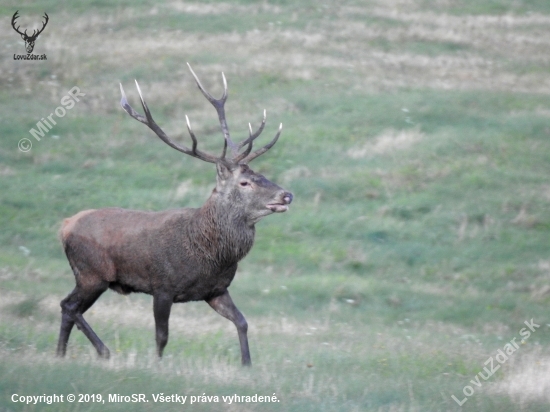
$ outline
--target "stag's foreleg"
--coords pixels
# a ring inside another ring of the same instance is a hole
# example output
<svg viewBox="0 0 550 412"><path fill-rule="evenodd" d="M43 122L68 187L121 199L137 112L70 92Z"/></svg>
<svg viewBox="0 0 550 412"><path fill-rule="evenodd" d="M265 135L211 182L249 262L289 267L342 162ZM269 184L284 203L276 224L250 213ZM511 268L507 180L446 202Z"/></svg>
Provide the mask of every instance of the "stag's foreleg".
<svg viewBox="0 0 550 412"><path fill-rule="evenodd" d="M237 328L240 344L242 360L242 365L249 366L251 365L251 361L247 335L248 325L246 320L242 314L234 304L227 290L226 293L206 301L216 312L233 322Z"/></svg>
<svg viewBox="0 0 550 412"><path fill-rule="evenodd" d="M108 349L85 320L82 315L88 310L108 287L108 282L100 281L96 283L88 284L86 288L78 284L75 288L66 298L61 301L62 315L62 319L57 349L57 356L61 357L65 356L67 346L70 334L75 324L81 330L94 346L100 357L109 358L110 354Z"/></svg>
<svg viewBox="0 0 550 412"><path fill-rule="evenodd" d="M168 341L169 327L169 318L173 301L173 297L168 294L156 293L153 297L153 307L155 322L156 333L157 355L161 358L163 354L163 351Z"/></svg>

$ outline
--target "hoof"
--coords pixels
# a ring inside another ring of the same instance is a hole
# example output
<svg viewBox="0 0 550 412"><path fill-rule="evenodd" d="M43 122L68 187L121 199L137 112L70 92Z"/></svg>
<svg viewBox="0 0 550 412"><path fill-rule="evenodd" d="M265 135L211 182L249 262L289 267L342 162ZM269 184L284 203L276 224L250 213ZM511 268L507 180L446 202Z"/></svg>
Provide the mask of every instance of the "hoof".
<svg viewBox="0 0 550 412"><path fill-rule="evenodd" d="M110 357L110 351L105 346L102 350L98 350L98 355L100 358L108 360Z"/></svg>

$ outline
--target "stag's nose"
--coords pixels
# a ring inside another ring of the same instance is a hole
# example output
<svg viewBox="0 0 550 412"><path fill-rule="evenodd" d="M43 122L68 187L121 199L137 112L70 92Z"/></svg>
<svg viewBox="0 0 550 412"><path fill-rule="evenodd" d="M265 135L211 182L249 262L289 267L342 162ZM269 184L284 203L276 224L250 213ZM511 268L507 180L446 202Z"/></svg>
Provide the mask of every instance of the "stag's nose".
<svg viewBox="0 0 550 412"><path fill-rule="evenodd" d="M285 192L283 195L283 204L287 205L291 203L293 199L293 194L289 192Z"/></svg>

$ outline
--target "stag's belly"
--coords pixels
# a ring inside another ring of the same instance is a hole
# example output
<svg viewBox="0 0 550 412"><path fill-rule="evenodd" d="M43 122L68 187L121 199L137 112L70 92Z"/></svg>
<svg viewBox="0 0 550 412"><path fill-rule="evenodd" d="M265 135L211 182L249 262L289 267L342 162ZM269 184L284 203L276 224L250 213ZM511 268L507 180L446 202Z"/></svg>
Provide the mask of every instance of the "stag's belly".
<svg viewBox="0 0 550 412"><path fill-rule="evenodd" d="M182 302L206 300L223 294L230 285L235 275L237 267L236 263L227 267L219 269L205 269L203 264L199 264L191 259L186 259L179 256L163 255L165 256L157 256L157 259L149 257L145 259L138 257L129 261L119 261L115 264L118 268L114 281L110 283L110 288L119 293L126 294L134 292L139 292L153 295L160 292L172 295L174 302Z"/></svg>
<svg viewBox="0 0 550 412"><path fill-rule="evenodd" d="M175 289L174 302L182 302L207 300L223 294L231 284L236 272L237 264L208 273L204 273L198 274L192 278L182 278Z"/></svg>

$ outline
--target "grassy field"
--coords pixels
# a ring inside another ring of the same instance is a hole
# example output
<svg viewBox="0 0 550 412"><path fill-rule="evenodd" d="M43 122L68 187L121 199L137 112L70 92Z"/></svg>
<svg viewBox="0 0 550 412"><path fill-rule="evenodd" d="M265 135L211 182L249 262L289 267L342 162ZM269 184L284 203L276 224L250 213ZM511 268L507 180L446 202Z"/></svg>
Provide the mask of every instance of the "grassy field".
<svg viewBox="0 0 550 412"><path fill-rule="evenodd" d="M199 411L548 411L550 402L550 3L546 0L430 0L250 1L242 0L187 2L124 1L36 2L6 0L1 6L0 41L0 411L194 410ZM235 327L201 302L175 306L170 321L170 339L162 362L156 360L151 296L105 293L85 317L112 352L111 360L101 361L81 331L72 332L67 359L54 359L60 316L59 301L74 287L74 278L56 236L62 219L84 209L112 206L150 210L202 205L216 181L214 167L172 150L120 108L119 81L123 84L133 107L139 107L133 79L137 79L156 120L169 135L188 142L184 116L188 114L203 149L218 152L222 139L214 110L196 88L185 63L189 62L213 94L221 93L221 70L229 82L228 121L234 140L247 136L248 121L258 125L264 107L268 112L264 143L284 124L279 144L251 166L296 195L290 211L259 222L255 247L242 264L229 291L248 320L253 368L242 369ZM131 395L145 393L149 403L94 402L27 405L12 401L12 395L109 394ZM25 54L24 43L8 24L17 9L21 27L37 27L45 10L51 19L36 43L34 54L47 54L46 61L14 61L13 54ZM74 85L85 95L38 142L28 131L51 114ZM221 396L276 395L275 403L225 403ZM189 396L185 406L154 402L152 394ZM219 396L219 403L189 402L192 396ZM25 137L33 144L29 152L18 151L18 142ZM489 378L490 357L498 370Z"/></svg>

